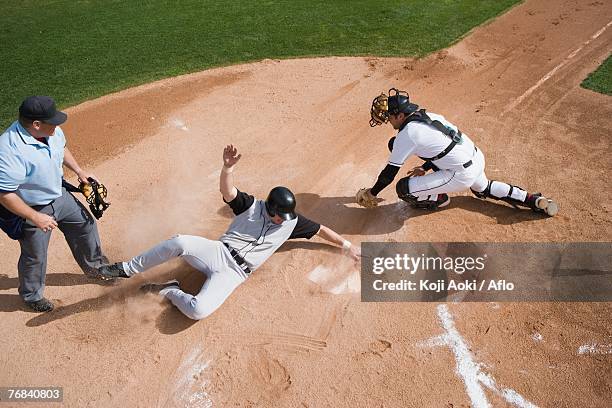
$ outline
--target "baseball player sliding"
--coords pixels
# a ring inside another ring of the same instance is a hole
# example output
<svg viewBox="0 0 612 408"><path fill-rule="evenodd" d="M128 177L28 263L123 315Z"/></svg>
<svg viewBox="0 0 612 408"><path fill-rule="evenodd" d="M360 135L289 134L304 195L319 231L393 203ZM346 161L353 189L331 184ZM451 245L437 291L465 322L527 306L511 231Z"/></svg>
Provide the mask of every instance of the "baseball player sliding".
<svg viewBox="0 0 612 408"><path fill-rule="evenodd" d="M176 280L157 285L146 285L148 289L158 290L159 294L169 299L177 308L191 319L200 320L214 312L229 296L242 283L278 249L288 239L304 238L309 239L315 235L340 246L356 261L361 257L360 249L326 226L318 224L295 212L296 201L292 192L284 187L273 187L265 201L256 199L252 196L239 190L234 186L232 173L241 156L233 145L225 146L223 154L223 166L220 177L220 191L224 200L234 212L235 218L225 233L216 241L197 236L178 235L159 244L126 262L121 262L102 268L100 273L109 278L123 277L127 278L156 266L176 257L182 257L192 266L206 275L207 279L197 295L193 296L181 290Z"/></svg>
<svg viewBox="0 0 612 408"><path fill-rule="evenodd" d="M413 168L406 177L400 179L395 186L399 197L414 207L433 210L448 205L450 201L448 193L461 191L469 188L476 197L484 199L489 197L507 202L516 208L523 207L529 208L536 212L554 216L558 211L558 206L554 201L537 193L529 193L522 188L502 182L488 179L485 174L485 161L482 151L478 149L470 138L442 116L437 114L427 112L410 102L408 93L392 88L387 95L383 93L372 101L370 126L374 127L389 122L399 133L390 140L388 146L391 153L387 166L383 169L373 187L360 189L356 196L357 202L364 207L375 207L378 202L376 195L392 182L407 158L412 155L417 155L424 161L423 165Z"/></svg>

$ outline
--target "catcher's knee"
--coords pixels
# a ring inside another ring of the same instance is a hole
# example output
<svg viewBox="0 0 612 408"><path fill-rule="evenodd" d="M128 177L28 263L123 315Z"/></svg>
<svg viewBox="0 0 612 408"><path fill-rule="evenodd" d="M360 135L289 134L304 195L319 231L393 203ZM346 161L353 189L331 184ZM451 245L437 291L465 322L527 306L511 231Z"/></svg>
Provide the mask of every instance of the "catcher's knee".
<svg viewBox="0 0 612 408"><path fill-rule="evenodd" d="M396 192L399 198L408 203L415 206L418 200L418 197L410 194L409 187L409 183L410 177L404 177L397 182L396 187Z"/></svg>
<svg viewBox="0 0 612 408"><path fill-rule="evenodd" d="M419 197L414 195L410 193L409 186L409 181L410 177L406 177L401 179L400 179L396 185L396 191L399 198L408 203L411 207L421 209L434 210L440 207L441 202L437 200L419 200Z"/></svg>

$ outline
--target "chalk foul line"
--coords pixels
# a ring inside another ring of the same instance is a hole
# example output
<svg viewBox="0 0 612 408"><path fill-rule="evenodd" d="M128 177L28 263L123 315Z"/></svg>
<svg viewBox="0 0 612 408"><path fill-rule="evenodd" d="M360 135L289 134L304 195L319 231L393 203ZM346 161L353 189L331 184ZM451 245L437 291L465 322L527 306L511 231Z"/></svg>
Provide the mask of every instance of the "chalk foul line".
<svg viewBox="0 0 612 408"><path fill-rule="evenodd" d="M452 315L445 304L437 306L438 318L445 333L430 339L419 345L426 347L445 346L451 349L454 355L456 362L456 367L455 371L465 384L466 391L474 408L487 408L491 406L485 393L485 388L497 394L510 404L520 408L537 408L537 406L526 399L513 389L507 388L500 388L496 383L495 379L489 374L482 371L482 364L476 362L471 352L468 344L462 337L456 328Z"/></svg>
<svg viewBox="0 0 612 408"><path fill-rule="evenodd" d="M586 41L579 47L571 53L560 63L556 66L549 72L545 75L535 84L509 105L506 108L501 115L504 115L515 108L517 106L526 98L551 77L560 69L573 59L580 51L597 38L612 24L612 20L594 34Z"/></svg>

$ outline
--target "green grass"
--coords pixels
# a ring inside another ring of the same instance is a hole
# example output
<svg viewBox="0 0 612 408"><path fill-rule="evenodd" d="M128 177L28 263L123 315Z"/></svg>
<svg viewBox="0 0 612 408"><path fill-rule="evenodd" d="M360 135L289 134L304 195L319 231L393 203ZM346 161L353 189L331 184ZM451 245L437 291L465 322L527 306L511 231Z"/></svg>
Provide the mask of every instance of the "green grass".
<svg viewBox="0 0 612 408"><path fill-rule="evenodd" d="M588 89L608 95L612 95L612 54L603 62L597 70L593 72L582 82L581 86Z"/></svg>
<svg viewBox="0 0 612 408"><path fill-rule="evenodd" d="M474 27L501 13L519 0L392 0L381 2L369 0L247 0L237 1L185 0L25 0L3 2L0 17L0 54L2 58L0 69L0 124L3 128L14 119L19 104L26 95L43 94L53 96L62 108L115 91L163 78L219 66L269 58L336 55L421 56L449 45Z"/></svg>

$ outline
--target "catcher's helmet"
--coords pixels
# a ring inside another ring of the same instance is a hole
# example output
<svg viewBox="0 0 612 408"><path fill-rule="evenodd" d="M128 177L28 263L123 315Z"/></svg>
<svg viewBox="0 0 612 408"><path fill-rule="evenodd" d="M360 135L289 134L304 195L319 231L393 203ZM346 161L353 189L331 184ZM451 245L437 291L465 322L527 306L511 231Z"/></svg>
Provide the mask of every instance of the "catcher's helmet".
<svg viewBox="0 0 612 408"><path fill-rule="evenodd" d="M407 115L410 115L418 110L418 105L414 104L410 102L408 93L405 91L401 91L395 88L390 88L388 97L385 93L382 93L373 100L371 110L370 126L373 127L387 123L389 119L389 115L395 115L401 112Z"/></svg>
<svg viewBox="0 0 612 408"><path fill-rule="evenodd" d="M411 103L410 102L408 93L405 91L401 91L395 88L391 88L389 91L388 104L388 113L391 115L395 115L401 112L407 115L414 113L418 110L418 105ZM394 93L392 96L392 90Z"/></svg>
<svg viewBox="0 0 612 408"><path fill-rule="evenodd" d="M294 219L298 216L295 212L296 202L294 194L286 187L279 186L272 189L267 197L265 205L268 213L271 217L278 215L285 221Z"/></svg>

